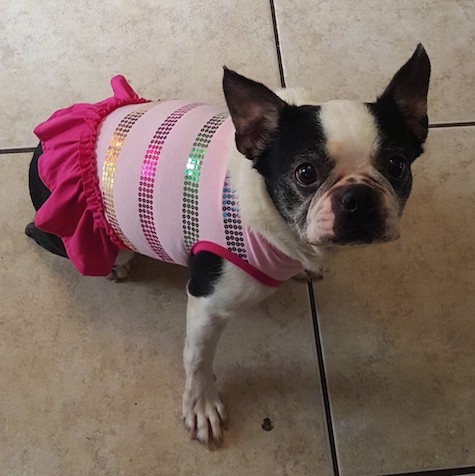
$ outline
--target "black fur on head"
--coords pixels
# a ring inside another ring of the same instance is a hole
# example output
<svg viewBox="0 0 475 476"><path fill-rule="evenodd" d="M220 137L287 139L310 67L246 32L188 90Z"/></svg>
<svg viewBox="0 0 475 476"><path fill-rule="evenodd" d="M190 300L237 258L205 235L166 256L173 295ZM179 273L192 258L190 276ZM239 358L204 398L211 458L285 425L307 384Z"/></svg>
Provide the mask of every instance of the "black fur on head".
<svg viewBox="0 0 475 476"><path fill-rule="evenodd" d="M253 161L253 165L264 178L268 192L281 215L290 224L302 224L305 220L305 205L312 197L318 187L317 182L308 187L295 179L296 168L310 162L318 171L319 180L328 175L331 165L324 152L324 136L318 120L319 106L299 106L289 105L266 87L225 68L224 73L223 86L226 99L236 131L236 146L241 153Z"/></svg>
<svg viewBox="0 0 475 476"><path fill-rule="evenodd" d="M386 139L395 143L403 143L408 149L409 156L408 158L411 163L423 152L422 146L426 139L428 132L427 99L431 68L428 56L423 46L419 44L411 57L400 69L395 75L383 93L375 103L368 105L375 116L381 131L385 134Z"/></svg>
<svg viewBox="0 0 475 476"><path fill-rule="evenodd" d="M380 143L380 152L376 160L376 166L386 174L398 194L401 206L401 211L410 193L412 186L412 177L409 165L423 153L423 145L427 137L428 131L427 100L431 68L429 58L422 44L418 45L411 58L396 73L383 93L375 102L367 105L376 120L381 138ZM401 178L397 179L386 173L390 163L395 157L403 159L408 165L406 172Z"/></svg>
<svg viewBox="0 0 475 476"><path fill-rule="evenodd" d="M264 85L244 77L224 66L223 88L228 107L236 130L236 146L241 153L250 159L256 158L265 148L274 133L278 129L281 110L287 104Z"/></svg>
<svg viewBox="0 0 475 476"><path fill-rule="evenodd" d="M277 209L286 222L304 234L309 207L314 197L318 195L320 186L328 181L335 166L335 158L328 153L326 146L327 138L320 106L296 106L288 104L262 84L253 81L225 68L223 82L224 93L236 131L236 146L241 153L253 161L253 166L263 177L267 190ZM375 119L379 144L375 157L364 157L391 183L399 200L401 213L410 192L412 181L410 165L422 152L428 129L427 100L430 72L430 61L423 47L420 43L412 56L394 76L385 90L375 103L365 104L369 112ZM343 127L333 120L332 127Z"/></svg>

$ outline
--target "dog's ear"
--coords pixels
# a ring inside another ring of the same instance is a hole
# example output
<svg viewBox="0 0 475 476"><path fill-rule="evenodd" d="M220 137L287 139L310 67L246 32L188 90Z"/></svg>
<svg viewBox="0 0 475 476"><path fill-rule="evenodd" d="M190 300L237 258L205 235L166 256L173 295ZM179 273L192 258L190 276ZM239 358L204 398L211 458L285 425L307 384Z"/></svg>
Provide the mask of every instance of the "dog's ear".
<svg viewBox="0 0 475 476"><path fill-rule="evenodd" d="M420 145L424 143L428 132L427 99L431 67L429 58L423 46L419 43L415 51L411 57L394 76L384 92L379 98L377 102L383 106L390 102L394 104L401 115L405 123L412 135L416 138Z"/></svg>
<svg viewBox="0 0 475 476"><path fill-rule="evenodd" d="M224 66L223 87L226 100L236 131L235 137L237 149L249 159L254 159L264 150L272 135L278 129L280 112L286 103L264 85L249 79L229 69Z"/></svg>

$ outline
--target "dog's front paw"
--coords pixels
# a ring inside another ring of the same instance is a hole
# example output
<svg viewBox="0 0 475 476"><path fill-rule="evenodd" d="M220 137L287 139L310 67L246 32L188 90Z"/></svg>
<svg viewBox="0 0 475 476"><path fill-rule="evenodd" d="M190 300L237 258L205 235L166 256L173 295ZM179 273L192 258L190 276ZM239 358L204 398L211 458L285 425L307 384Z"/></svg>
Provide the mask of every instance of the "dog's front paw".
<svg viewBox="0 0 475 476"><path fill-rule="evenodd" d="M186 430L191 439L197 440L211 450L217 449L222 445L223 437L223 432L227 427L227 417L225 408L214 386L213 387L196 392L192 388L186 389L183 398L183 421Z"/></svg>

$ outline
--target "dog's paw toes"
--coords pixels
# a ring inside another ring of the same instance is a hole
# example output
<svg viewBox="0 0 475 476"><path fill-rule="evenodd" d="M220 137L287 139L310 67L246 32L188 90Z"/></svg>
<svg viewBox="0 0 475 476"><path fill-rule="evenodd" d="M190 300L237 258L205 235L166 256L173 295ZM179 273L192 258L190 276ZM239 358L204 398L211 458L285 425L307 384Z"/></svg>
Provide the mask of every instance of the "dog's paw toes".
<svg viewBox="0 0 475 476"><path fill-rule="evenodd" d="M34 224L34 222L31 222L27 224L25 228L25 233L28 237L33 238L34 238L36 228Z"/></svg>
<svg viewBox="0 0 475 476"><path fill-rule="evenodd" d="M126 280L130 278L130 266L128 263L124 265L114 265L112 270L106 278L107 279L114 282L121 282Z"/></svg>
<svg viewBox="0 0 475 476"><path fill-rule="evenodd" d="M198 441L212 451L222 446L224 432L227 428L227 417L225 408L217 393L211 398L202 397L194 398L186 392L183 398L183 420L185 428L190 438Z"/></svg>
<svg viewBox="0 0 475 476"><path fill-rule="evenodd" d="M306 271L307 276L309 281L318 281L324 279L324 274L323 270L320 272Z"/></svg>

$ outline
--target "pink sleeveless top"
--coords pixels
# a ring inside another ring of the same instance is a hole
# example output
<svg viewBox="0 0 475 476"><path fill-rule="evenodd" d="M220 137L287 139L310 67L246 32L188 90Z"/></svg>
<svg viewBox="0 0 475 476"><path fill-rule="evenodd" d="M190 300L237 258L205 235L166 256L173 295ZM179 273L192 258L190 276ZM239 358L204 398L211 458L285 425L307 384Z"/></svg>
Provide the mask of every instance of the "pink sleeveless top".
<svg viewBox="0 0 475 476"><path fill-rule="evenodd" d="M209 251L233 263L264 284L275 287L302 270L300 263L286 256L241 222L238 203L225 163L228 148L233 144L234 128L228 112L219 107L176 100L149 102L139 98L121 75L112 79L114 96L96 104L78 104L56 112L35 130L44 148L39 163L40 177L51 192L50 197L37 213L35 225L42 230L61 237L71 261L82 274L100 276L109 274L120 249L129 249L160 260L186 265L190 255L202 251Z"/></svg>

